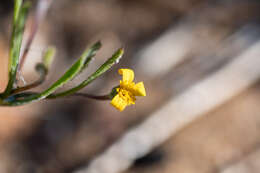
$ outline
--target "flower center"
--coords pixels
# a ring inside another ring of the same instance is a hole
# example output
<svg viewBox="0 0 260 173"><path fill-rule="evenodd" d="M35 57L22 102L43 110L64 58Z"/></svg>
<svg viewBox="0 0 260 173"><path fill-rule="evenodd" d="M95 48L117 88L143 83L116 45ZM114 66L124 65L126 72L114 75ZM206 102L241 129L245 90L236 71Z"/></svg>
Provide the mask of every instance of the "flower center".
<svg viewBox="0 0 260 173"><path fill-rule="evenodd" d="M118 92L120 97L124 100L129 104L134 104L135 100L136 100L133 94L127 90L122 88L119 88Z"/></svg>

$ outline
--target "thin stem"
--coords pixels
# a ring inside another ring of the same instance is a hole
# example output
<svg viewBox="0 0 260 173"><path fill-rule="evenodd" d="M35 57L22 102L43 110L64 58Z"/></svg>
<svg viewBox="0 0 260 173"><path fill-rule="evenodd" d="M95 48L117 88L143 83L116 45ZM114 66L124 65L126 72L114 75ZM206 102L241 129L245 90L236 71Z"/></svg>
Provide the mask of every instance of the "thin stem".
<svg viewBox="0 0 260 173"><path fill-rule="evenodd" d="M3 106L18 106L23 104L22 102L18 102L16 101L21 101L20 99L30 98L36 96L40 94L36 92L25 92L23 93L18 93L11 96L5 99L0 99L0 105ZM97 96L85 93L73 93L75 94L65 97L66 98L70 98L72 96L77 96L85 98L99 100L99 101L103 101L110 100L110 96L108 95ZM47 99L54 99L51 97L47 97Z"/></svg>
<svg viewBox="0 0 260 173"><path fill-rule="evenodd" d="M14 94L22 92L30 89L35 88L42 84L45 80L46 79L46 75L42 75L38 80L28 85L14 89L12 92L12 94Z"/></svg>
<svg viewBox="0 0 260 173"><path fill-rule="evenodd" d="M100 100L102 101L103 99L103 101L110 100L110 99L109 95L107 95L97 96L85 93L75 93L70 96L77 96L91 99Z"/></svg>

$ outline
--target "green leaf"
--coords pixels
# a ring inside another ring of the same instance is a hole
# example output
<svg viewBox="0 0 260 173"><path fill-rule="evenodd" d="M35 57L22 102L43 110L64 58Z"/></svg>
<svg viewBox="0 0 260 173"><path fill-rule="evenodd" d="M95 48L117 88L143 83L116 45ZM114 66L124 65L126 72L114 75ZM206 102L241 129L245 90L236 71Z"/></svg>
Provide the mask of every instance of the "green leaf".
<svg viewBox="0 0 260 173"><path fill-rule="evenodd" d="M57 98L67 96L75 93L81 89L85 87L93 81L104 73L108 70L116 63L118 63L124 52L123 49L120 49L114 53L111 58L110 58L102 65L91 75L84 81L77 86L71 89L60 93L49 95L48 98L52 98L50 99Z"/></svg>
<svg viewBox="0 0 260 173"><path fill-rule="evenodd" d="M93 58L96 54L96 52L100 49L102 45L100 41L99 41L93 45L89 52L88 58L86 60L82 68L78 74L79 74L85 70L93 59Z"/></svg>
<svg viewBox="0 0 260 173"><path fill-rule="evenodd" d="M8 66L9 75L9 79L8 84L4 93L4 96L8 96L11 92L13 87L13 85L16 79L16 74L19 61L19 59L21 47L23 36L25 24L29 9L30 5L30 3L28 2L23 4L22 2L24 2L21 0L15 0L14 14L13 19L12 34L10 50L9 67Z"/></svg>
<svg viewBox="0 0 260 173"><path fill-rule="evenodd" d="M30 96L20 100L14 100L10 102L11 101L5 100L5 105L13 106L22 105L31 102L43 99L50 95L51 94L56 90L61 87L69 81L73 79L82 69L86 67L86 63L90 61L93 57L95 53L100 47L100 42L99 42L95 44L90 48L85 50L83 54L81 56L66 72L62 77L53 84L46 90L41 93Z"/></svg>

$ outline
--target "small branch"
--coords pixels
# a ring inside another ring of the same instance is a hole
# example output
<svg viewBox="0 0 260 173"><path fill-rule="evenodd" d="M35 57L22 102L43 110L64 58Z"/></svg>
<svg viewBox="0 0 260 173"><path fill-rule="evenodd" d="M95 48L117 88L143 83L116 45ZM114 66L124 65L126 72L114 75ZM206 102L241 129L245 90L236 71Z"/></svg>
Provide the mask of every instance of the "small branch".
<svg viewBox="0 0 260 173"><path fill-rule="evenodd" d="M11 94L14 94L22 92L39 86L40 85L45 81L48 73L48 67L43 64L45 63L39 63L35 66L35 70L39 73L39 79L32 83L28 85L16 88L12 90ZM47 55L51 55L51 56L53 55L48 53L50 52L47 51L44 57L45 58L49 56Z"/></svg>
<svg viewBox="0 0 260 173"><path fill-rule="evenodd" d="M45 80L46 79L46 75L42 75L38 80L28 85L14 89L12 92L12 94L14 94L22 92L30 89L35 88L42 84Z"/></svg>

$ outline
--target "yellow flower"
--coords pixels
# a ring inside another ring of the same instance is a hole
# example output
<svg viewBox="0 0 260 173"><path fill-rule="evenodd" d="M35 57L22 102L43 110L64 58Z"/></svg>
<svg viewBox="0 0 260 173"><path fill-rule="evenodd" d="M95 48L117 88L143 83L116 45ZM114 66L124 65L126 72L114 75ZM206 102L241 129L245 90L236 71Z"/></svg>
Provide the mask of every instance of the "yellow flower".
<svg viewBox="0 0 260 173"><path fill-rule="evenodd" d="M122 74L122 80L120 80L120 86L116 89L117 91L117 95L112 99L111 103L114 107L120 111L123 111L127 105L135 104L135 100L136 100L135 96L146 96L146 94L143 82L140 82L136 84L133 82L134 78L134 74L133 70L129 69L119 69L118 72L121 76Z"/></svg>

